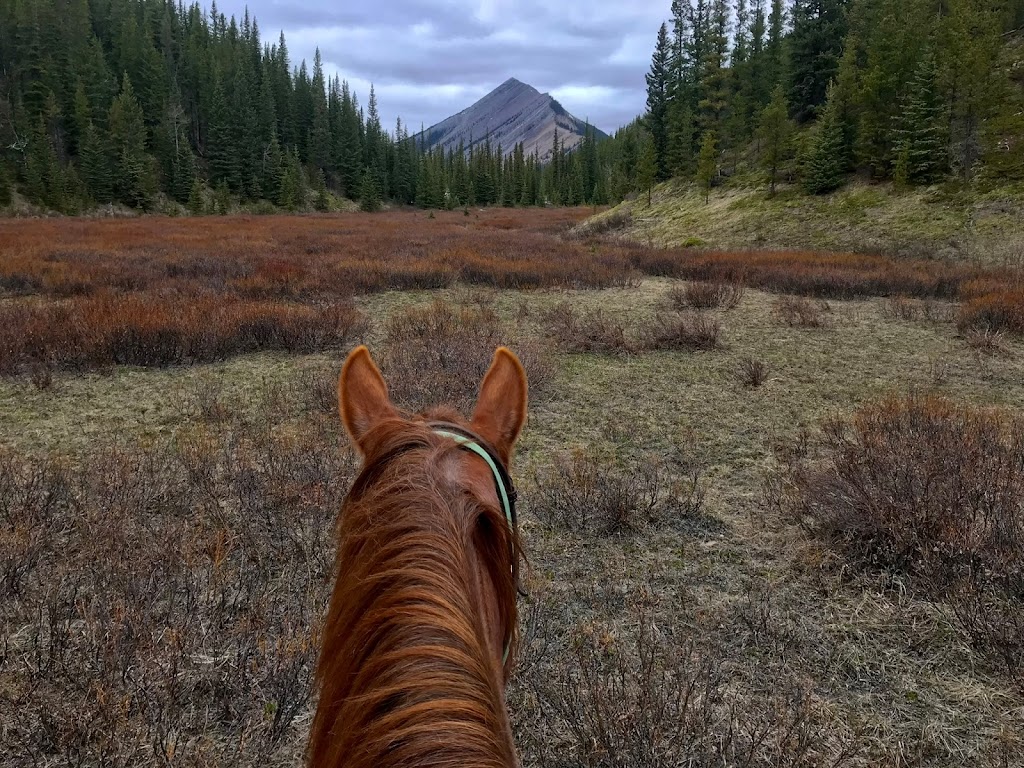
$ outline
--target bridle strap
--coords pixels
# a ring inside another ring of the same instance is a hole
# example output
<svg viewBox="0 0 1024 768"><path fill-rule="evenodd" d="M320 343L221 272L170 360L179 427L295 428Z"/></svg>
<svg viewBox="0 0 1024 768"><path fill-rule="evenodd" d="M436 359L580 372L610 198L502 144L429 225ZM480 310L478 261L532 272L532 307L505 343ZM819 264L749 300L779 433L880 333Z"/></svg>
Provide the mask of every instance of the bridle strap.
<svg viewBox="0 0 1024 768"><path fill-rule="evenodd" d="M454 440L462 447L468 449L482 458L490 468L495 479L495 483L506 519L510 527L515 527L512 504L506 485L503 469L499 469L500 464L494 460L489 452L473 440L461 434L444 429L435 428L435 433Z"/></svg>
<svg viewBox="0 0 1024 768"><path fill-rule="evenodd" d="M517 528L517 518L515 506L516 493L508 472L492 448L482 439L468 430L457 425L444 422L436 422L429 425L436 434L454 441L461 447L477 455L485 461L492 473L500 502L510 529L515 532ZM503 665L507 663L511 645L510 639L505 645L502 661Z"/></svg>

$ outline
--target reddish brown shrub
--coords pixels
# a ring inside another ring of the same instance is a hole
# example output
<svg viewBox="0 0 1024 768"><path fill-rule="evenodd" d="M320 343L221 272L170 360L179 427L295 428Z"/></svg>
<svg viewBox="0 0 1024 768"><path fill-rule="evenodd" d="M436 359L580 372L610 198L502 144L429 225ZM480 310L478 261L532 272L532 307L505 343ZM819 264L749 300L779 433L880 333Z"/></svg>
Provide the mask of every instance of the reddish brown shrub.
<svg viewBox="0 0 1024 768"><path fill-rule="evenodd" d="M531 398L542 396L554 376L555 366L545 348L535 340L519 338L489 308L458 306L437 299L431 305L411 307L397 312L386 323L384 342L379 358L391 395L396 402L412 411L422 411L437 404L451 404L468 416L476 400L478 387L491 362L495 349L505 344L516 352L527 372Z"/></svg>
<svg viewBox="0 0 1024 768"><path fill-rule="evenodd" d="M671 287L669 294L669 298L675 309L682 310L689 308L698 309L722 308L732 309L739 305L744 294L744 286L742 282L729 282L725 281L705 282L697 281Z"/></svg>
<svg viewBox="0 0 1024 768"><path fill-rule="evenodd" d="M827 302L820 300L811 300L804 297L784 296L777 299L773 306L773 313L778 321L791 327L815 328L825 327L828 323L827 313L831 312L831 308Z"/></svg>
<svg viewBox="0 0 1024 768"><path fill-rule="evenodd" d="M699 516L706 498L701 469L695 464L686 467L673 479L673 473L656 455L648 455L635 465L622 467L592 451L577 450L556 456L553 464L535 473L530 509L546 527L584 534L610 535L650 525L669 525L683 518Z"/></svg>
<svg viewBox="0 0 1024 768"><path fill-rule="evenodd" d="M648 349L659 350L704 351L717 348L720 344L721 324L717 319L705 313L697 312L690 312L674 315L659 315L645 332L644 346Z"/></svg>
<svg viewBox="0 0 1024 768"><path fill-rule="evenodd" d="M576 308L570 302L562 302L544 312L545 333L567 352L596 352L614 354L626 354L634 351L635 346L627 336L625 324L601 309L585 310Z"/></svg>
<svg viewBox="0 0 1024 768"><path fill-rule="evenodd" d="M1017 617L1024 608L1024 423L1017 417L955 404L941 398L890 399L864 407L849 420L827 422L823 435L823 459L819 462L796 462L790 470L791 508L803 524L861 566L894 570L911 575L913 584L924 592L948 597L975 643L998 655L1014 673L1024 664L1024 624Z"/></svg>
<svg viewBox="0 0 1024 768"><path fill-rule="evenodd" d="M995 332L1002 332L1020 335L1024 333L1024 289L1010 290L1003 289L990 292L971 299L961 306L958 319L958 327L963 333L969 330Z"/></svg>
<svg viewBox="0 0 1024 768"><path fill-rule="evenodd" d="M156 366L213 361L248 352L277 349L299 353L348 346L364 329L365 321L361 312L350 302L342 301L321 307L293 304L256 302L210 297L165 297L142 294L119 295L106 293L95 296L70 299L59 303L15 302L0 307L0 374L15 374L35 361L46 360L63 369L91 369L118 364Z"/></svg>
<svg viewBox="0 0 1024 768"><path fill-rule="evenodd" d="M36 765L70 755L73 763L120 766L175 763L174 753L211 765L270 764L285 745L305 738L294 723L307 709L318 641L311 618L322 612L333 562L331 537L338 503L356 471L351 456L338 450L336 433L328 436L308 427L285 437L263 428L204 432L156 445L97 446L79 465L0 452L0 598L5 623L19 631L5 634L3 685L4 764Z"/></svg>
<svg viewBox="0 0 1024 768"><path fill-rule="evenodd" d="M739 363L737 370L737 377L743 387L750 388L756 388L760 386L767 380L768 374L768 365L762 360L751 357L745 357Z"/></svg>

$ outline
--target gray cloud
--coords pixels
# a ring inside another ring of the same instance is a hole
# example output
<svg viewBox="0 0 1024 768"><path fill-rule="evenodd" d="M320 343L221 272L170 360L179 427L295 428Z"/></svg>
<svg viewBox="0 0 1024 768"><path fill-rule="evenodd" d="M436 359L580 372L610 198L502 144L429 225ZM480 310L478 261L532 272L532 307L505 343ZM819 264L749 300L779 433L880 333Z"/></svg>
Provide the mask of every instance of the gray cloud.
<svg viewBox="0 0 1024 768"><path fill-rule="evenodd" d="M565 4L550 0L393 0L389 2L322 0L251 0L247 8L258 20L263 38L272 42L283 29L294 65L304 58L311 64L316 46L320 48L327 74L347 79L365 106L371 81L374 85L382 120L390 128L399 115L409 126L430 125L464 108L511 76L553 95L575 116L585 118L610 133L645 110L644 78L658 27L668 13L669 0L587 0ZM221 12L240 16L244 7L225 2L217 6Z"/></svg>

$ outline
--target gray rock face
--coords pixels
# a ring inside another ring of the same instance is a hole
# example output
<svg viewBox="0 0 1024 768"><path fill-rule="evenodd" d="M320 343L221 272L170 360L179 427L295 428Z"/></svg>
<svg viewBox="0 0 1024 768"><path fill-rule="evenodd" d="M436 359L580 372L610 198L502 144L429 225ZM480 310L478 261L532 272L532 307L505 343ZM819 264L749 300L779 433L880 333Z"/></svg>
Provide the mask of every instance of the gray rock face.
<svg viewBox="0 0 1024 768"><path fill-rule="evenodd" d="M441 146L446 151L457 148L461 140L467 152L472 144L481 144L488 135L493 149L500 143L504 154L510 154L517 143L523 142L526 155L537 153L542 161L550 159L554 135L557 128L559 140L568 150L575 147L584 135L585 123L567 112L557 100L511 77L497 88L468 108L427 129L424 135L424 143L430 148ZM604 132L594 129L599 138L605 137Z"/></svg>

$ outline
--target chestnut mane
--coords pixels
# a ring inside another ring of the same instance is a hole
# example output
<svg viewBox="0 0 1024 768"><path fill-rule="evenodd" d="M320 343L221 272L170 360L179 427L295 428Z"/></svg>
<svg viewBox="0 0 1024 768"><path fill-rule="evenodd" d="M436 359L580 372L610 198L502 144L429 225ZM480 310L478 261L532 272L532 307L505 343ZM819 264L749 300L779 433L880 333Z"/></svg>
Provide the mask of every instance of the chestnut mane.
<svg viewBox="0 0 1024 768"><path fill-rule="evenodd" d="M510 643L514 639L519 541L500 508L475 496L459 478L459 462L475 460L453 442L437 435L424 419L384 418L366 434L364 465L344 503L339 520L336 580L325 625L317 678L321 696L311 734L309 753L311 765L380 768L395 766L512 766L517 764L504 701L505 670L488 637L481 601L497 598L492 610ZM482 567L494 588L490 596L482 595L477 576ZM466 422L446 409L429 415L462 424Z"/></svg>

